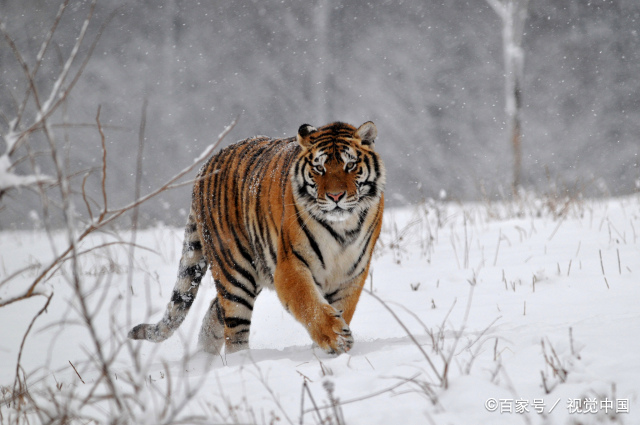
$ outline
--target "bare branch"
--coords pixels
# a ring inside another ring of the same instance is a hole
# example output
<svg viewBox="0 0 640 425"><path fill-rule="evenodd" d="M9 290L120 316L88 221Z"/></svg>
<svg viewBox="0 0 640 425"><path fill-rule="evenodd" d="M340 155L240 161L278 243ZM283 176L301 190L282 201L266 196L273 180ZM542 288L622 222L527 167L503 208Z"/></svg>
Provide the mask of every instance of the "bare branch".
<svg viewBox="0 0 640 425"><path fill-rule="evenodd" d="M16 367L16 377L14 383L13 391L15 396L17 386L19 381L19 376L20 364L24 346L26 339L38 317L45 312L53 296L52 292L47 298L47 300L45 304L38 313L34 316L29 325L24 335L19 349L17 362Z"/></svg>
<svg viewBox="0 0 640 425"><path fill-rule="evenodd" d="M66 89L52 107L47 115L51 115L66 98L68 94L73 88L83 73L88 63L92 56L96 46L102 35L106 27L117 13L117 9L116 8L102 24L87 52L81 65ZM90 20L90 17L86 18Z"/></svg>
<svg viewBox="0 0 640 425"><path fill-rule="evenodd" d="M46 51L50 45L54 34L65 10L70 0L66 0L61 3L53 23L46 36L36 57L36 64L32 73L31 74L31 79L34 79L41 65ZM29 89L25 95L25 97L17 115L17 120L15 124L16 129L19 125L27 104L31 90Z"/></svg>
<svg viewBox="0 0 640 425"><path fill-rule="evenodd" d="M86 191L85 186L86 188L86 182L88 178L90 175L90 173L86 173L83 179L82 185L81 190L82 188L82 192L83 200L87 209L87 211L89 215L90 221L93 221L93 215L90 204L87 198Z"/></svg>
<svg viewBox="0 0 640 425"><path fill-rule="evenodd" d="M23 273L30 270L35 269L39 267L40 266L36 264L32 264L27 266L16 271L10 275L8 276L0 282L0 287L2 286L9 281Z"/></svg>
<svg viewBox="0 0 640 425"><path fill-rule="evenodd" d="M106 226L114 221L133 208L153 198L164 191L180 186L173 184L177 181L197 167L204 158L208 158L221 143L224 138L235 126L237 122L237 117L224 130L219 136L217 141L204 150L202 154L191 164L175 175L157 189L150 193L121 208L107 212L108 217L106 217L102 220L94 221L88 225L72 243L46 267L39 274L23 294L0 302L0 308L18 301L28 298L33 295L38 284L42 282L50 273L53 269L66 259L78 243L85 239L88 235Z"/></svg>
<svg viewBox="0 0 640 425"><path fill-rule="evenodd" d="M420 344L409 330L390 307L381 299L371 291L370 291L365 288L363 290L374 298L383 305L383 307L389 311L394 318L404 330L412 341L424 356L431 368L433 372L436 376L442 385L445 382L443 377L438 371L428 355L424 350Z"/></svg>
<svg viewBox="0 0 640 425"><path fill-rule="evenodd" d="M87 17L83 23L82 27L74 45L67 59L61 72L53 86L48 98L42 106L42 112L47 112L50 108L61 89L62 85L66 79L71 67L74 62L80 46L83 41L91 19L94 12L97 0L93 0ZM41 120L40 115L36 120L37 122Z"/></svg>
<svg viewBox="0 0 640 425"><path fill-rule="evenodd" d="M237 122L237 117L224 130L219 136L217 141L206 149L203 152L192 164L181 171L156 190L140 198L128 205L119 209L114 210L107 212L113 215L103 222L97 223L102 227L103 225L111 222L126 212L165 191L180 186L173 184L177 181L197 167L200 162L209 157L220 144L224 138L235 126Z"/></svg>
<svg viewBox="0 0 640 425"><path fill-rule="evenodd" d="M350 399L343 401L339 401L337 405L342 406L348 404L365 400L376 397L385 393L390 392L400 387L417 378L421 374L417 374L409 378L404 378L405 380L384 389L362 396ZM314 402L314 409L308 409L304 410L304 414L323 409L333 408L335 406L323 406L318 408ZM310 392L307 386L307 392L308 390L310 395ZM302 385L306 385L306 381L305 383Z"/></svg>
<svg viewBox="0 0 640 425"><path fill-rule="evenodd" d="M22 68L30 88L24 96L27 97L30 90L33 94L35 103L36 103L38 110L41 110L40 101L38 97L38 93L33 76L32 76L27 64L13 40L6 31L5 23L0 23L0 31L9 45L16 59ZM11 122L11 127L9 133L13 136L8 139L5 135L5 141L7 145L6 155L7 153L10 157L24 140L26 140L24 137L30 133L30 128L16 135L18 129L17 124L23 113L21 110L19 117Z"/></svg>
<svg viewBox="0 0 640 425"><path fill-rule="evenodd" d="M102 221L107 212L108 208L107 200L106 185L106 177L107 173L106 164L106 158L107 154L106 145L106 139L102 127L100 120L100 113L101 109L99 106L96 116L96 121L99 133L101 138L102 156L102 172L101 187L103 198L103 210L99 217L98 221ZM93 217L90 218L93 220Z"/></svg>

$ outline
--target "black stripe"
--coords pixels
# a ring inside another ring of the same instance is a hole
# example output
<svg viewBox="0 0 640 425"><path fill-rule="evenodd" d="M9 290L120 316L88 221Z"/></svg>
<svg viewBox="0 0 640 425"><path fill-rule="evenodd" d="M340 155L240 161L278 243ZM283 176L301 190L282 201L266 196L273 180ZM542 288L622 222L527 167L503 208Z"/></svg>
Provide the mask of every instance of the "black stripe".
<svg viewBox="0 0 640 425"><path fill-rule="evenodd" d="M245 246L241 243L240 238L237 232L236 233L236 228L235 226L230 228L231 231L239 251L240 251L241 256L250 264L254 261L250 253L246 250Z"/></svg>
<svg viewBox="0 0 640 425"><path fill-rule="evenodd" d="M376 176L376 180L380 175L380 167L377 155L373 154L367 157L373 161L373 166Z"/></svg>
<svg viewBox="0 0 640 425"><path fill-rule="evenodd" d="M290 157L286 162L285 166L281 169L282 179L280 198L281 203L284 204L285 196L288 184L291 184L292 188L298 185L294 182L298 179L291 177L296 175L296 173L291 173L292 162L294 158ZM296 165L298 164L296 161Z"/></svg>
<svg viewBox="0 0 640 425"><path fill-rule="evenodd" d="M236 231L235 226L230 229L234 238L237 247L240 254L249 264L253 264L253 259L249 253L241 242L239 237ZM254 287L254 292L257 286L255 279L250 271L240 266L235 261L234 267L238 272L240 274Z"/></svg>
<svg viewBox="0 0 640 425"><path fill-rule="evenodd" d="M331 149L335 141L330 137L332 136L327 136L320 139L317 139L316 144L316 146L315 144L317 150L326 150L324 151L331 150ZM329 153L328 156L330 156Z"/></svg>
<svg viewBox="0 0 640 425"><path fill-rule="evenodd" d="M332 299L330 303L328 300L329 304L333 304L338 302L342 300L345 297L338 297L340 298Z"/></svg>
<svg viewBox="0 0 640 425"><path fill-rule="evenodd" d="M219 298L217 297L216 297L211 307L216 309L215 313L218 320L221 324L224 324L224 319L223 308L219 302Z"/></svg>
<svg viewBox="0 0 640 425"><path fill-rule="evenodd" d="M359 219L357 224L355 228L347 231L346 234L347 238L351 238L355 239L361 232L365 222L367 214L368 214L369 210L369 208L364 208L366 209L360 211L359 214Z"/></svg>
<svg viewBox="0 0 640 425"><path fill-rule="evenodd" d="M251 176L258 176L259 179L257 187L256 193L252 194L245 192L246 200L249 205L251 198L255 199L255 212L252 229L257 223L257 233L254 229L253 236L261 247L258 249L254 249L259 255L265 269L269 270L264 251L267 251L272 260L273 264L277 264L277 257L274 250L269 231L269 226L265 215L260 211L269 210L269 206L263 206L263 203L269 198L268 193L266 197L261 196L262 192L262 179L267 173L273 160L278 158L282 150L282 140L276 140L261 148L261 156L256 159L255 165L250 172Z"/></svg>
<svg viewBox="0 0 640 425"><path fill-rule="evenodd" d="M247 270L238 265L236 260L231 255L231 251L227 249L217 249L225 246L216 228L216 231L210 236L215 237L216 244L212 244L212 251L219 266L225 277L230 283L246 292L249 296L254 296L256 285L255 279L253 277ZM229 268L236 270L243 277L253 286L254 290L251 291L231 275L228 271ZM231 228L233 226L226 226Z"/></svg>
<svg viewBox="0 0 640 425"><path fill-rule="evenodd" d="M246 319L235 317L225 317L225 318L224 322L226 327L230 328L234 328L236 327L245 325L250 326L251 322L251 321Z"/></svg>
<svg viewBox="0 0 640 425"><path fill-rule="evenodd" d="M312 218L317 222L323 226L330 234L333 238L334 239L338 241L340 245L345 245L345 238L339 234L333 229L329 223L324 220L320 218L318 218L312 215Z"/></svg>
<svg viewBox="0 0 640 425"><path fill-rule="evenodd" d="M346 141L338 139L340 137L333 137L329 136L318 140L316 143L316 148L319 150L328 149L326 150L331 150L334 157L347 148L351 147L351 144Z"/></svg>
<svg viewBox="0 0 640 425"><path fill-rule="evenodd" d="M222 196L217 197L219 201L216 213L220 224L220 229L228 229L233 227L230 221L229 213L231 204L229 185L232 181L235 174L233 165L233 161L238 157L240 149L235 149L230 149L228 157L222 163L221 170L219 174L219 179L217 187L222 192ZM234 264L233 259L228 264ZM222 248L224 245L220 243L219 247ZM230 186L233 188L234 185Z"/></svg>
<svg viewBox="0 0 640 425"><path fill-rule="evenodd" d="M283 250L283 254L286 258L288 255L289 250L293 249L292 248L285 237L285 234L282 230L279 235L279 243L278 248Z"/></svg>
<svg viewBox="0 0 640 425"><path fill-rule="evenodd" d="M359 212L359 219L357 223L355 228L350 230L346 231L345 236L338 234L333 228L330 223L320 218L313 216L312 217L328 231L334 239L338 241L343 247L349 246L351 244L356 240L358 235L360 234L369 209L366 209Z"/></svg>
<svg viewBox="0 0 640 425"><path fill-rule="evenodd" d="M255 297L255 292L250 290L230 273L229 272L225 267L219 267L222 272L226 280L227 281L232 285L239 289L240 289L248 295L253 298Z"/></svg>
<svg viewBox="0 0 640 425"><path fill-rule="evenodd" d="M261 267L263 271L267 271L270 272L270 269L268 267L264 251L259 247L256 246L256 243L260 244L258 233L254 223L252 222L249 229L250 234L250 238L253 249L257 256L259 261L258 263Z"/></svg>
<svg viewBox="0 0 640 425"><path fill-rule="evenodd" d="M357 268L363 257L369 248L373 237L373 235L376 229L376 224L381 218L382 211L381 210L379 205L371 226L366 236L366 241L358 259L351 268L346 275L351 275ZM361 271L358 275L363 272Z"/></svg>
<svg viewBox="0 0 640 425"><path fill-rule="evenodd" d="M303 221L298 210L297 205L294 205L296 216L298 223L302 229L308 240L311 247L315 253L321 263L322 267L325 268L325 264L319 247L313 236L309 231Z"/></svg>
<svg viewBox="0 0 640 425"><path fill-rule="evenodd" d="M205 180L203 177L206 173L212 161L215 156L214 156L202 167L201 171L198 175L198 178L193 191L194 204L199 204L200 208L196 213L201 216L202 224L201 222L202 234L203 240L210 241L208 238L209 233L208 228L206 222L209 217L205 213L207 209L207 204L204 197L204 189L206 184L206 180L212 179L210 177Z"/></svg>
<svg viewBox="0 0 640 425"><path fill-rule="evenodd" d="M373 157L368 155L364 157L364 161L363 161L366 168L367 168L368 174L367 178L369 178L371 176L372 172L373 165L372 166L371 159ZM375 170L375 169L373 170L374 172Z"/></svg>
<svg viewBox="0 0 640 425"><path fill-rule="evenodd" d="M267 240L268 246L268 250L272 260L273 264L276 265L277 263L277 256L275 252L275 250L272 243L271 238L268 238Z"/></svg>
<svg viewBox="0 0 640 425"><path fill-rule="evenodd" d="M363 258L367 252L370 243L374 232L375 230L375 226L372 226L368 233L367 232L366 240L359 256L357 260L356 261L347 273L347 276L350 276L358 267Z"/></svg>
<svg viewBox="0 0 640 425"><path fill-rule="evenodd" d="M292 251L295 257L300 261L309 269L310 267L308 263L304 257L294 249L292 249Z"/></svg>
<svg viewBox="0 0 640 425"><path fill-rule="evenodd" d="M253 305L243 298L229 292L221 285L217 288L220 292L220 295L225 299L233 302L239 304L243 305L249 309L251 312L253 309Z"/></svg>
<svg viewBox="0 0 640 425"><path fill-rule="evenodd" d="M200 241L200 240L193 241L189 241L185 240L183 248L183 254L188 252L195 251L201 251L202 249L202 245Z"/></svg>
<svg viewBox="0 0 640 425"><path fill-rule="evenodd" d="M301 166L301 162L303 161L307 161L306 158L302 158L302 160L300 161L296 161L294 164L293 175L296 176L300 174Z"/></svg>
<svg viewBox="0 0 640 425"><path fill-rule="evenodd" d="M178 279L183 279L189 277L192 281L196 281L196 284L200 282L203 276L202 269L199 263L197 263L190 266L180 269L178 275Z"/></svg>
<svg viewBox="0 0 640 425"><path fill-rule="evenodd" d="M256 286L255 278L249 271L243 267L237 264L237 260L231 257L229 250L222 250L222 252L224 263L220 260L219 255L216 255L221 269L225 267L230 267L236 271L252 285L255 292ZM234 226L230 226L234 237L234 241L243 258L244 258L251 264L252 260L248 252L244 248L240 242ZM219 246L223 246L223 242L216 231L216 236ZM214 254L218 253L214 248Z"/></svg>
<svg viewBox="0 0 640 425"><path fill-rule="evenodd" d="M236 189L234 192L234 205L236 205L235 212L235 221L238 225L243 224L241 220L242 215L241 213L243 208L238 207L242 205L242 201L243 193L245 184L247 183L247 179L242 179L241 183L235 185ZM243 245L239 242L239 238L236 233L234 228L231 228L232 232L236 240L239 247L241 247L240 252L243 257L247 258L244 254L245 250ZM247 261L251 262L251 258Z"/></svg>
<svg viewBox="0 0 640 425"><path fill-rule="evenodd" d="M189 293L181 293L178 291L174 290L172 294L171 300L178 309L184 310L188 310L194 302L195 296Z"/></svg>
<svg viewBox="0 0 640 425"><path fill-rule="evenodd" d="M305 188L309 187L313 188L315 186L308 184L305 180L303 184L303 185L297 187L297 194L299 198L304 199L305 199L305 197L308 202L315 202L315 200L309 193Z"/></svg>
<svg viewBox="0 0 640 425"><path fill-rule="evenodd" d="M366 182L365 185L369 187L369 190L367 194L365 194L365 197L377 197L378 195L378 187L377 183L372 181L373 182Z"/></svg>
<svg viewBox="0 0 640 425"><path fill-rule="evenodd" d="M251 284L253 288L253 292L251 293L255 294L255 290L257 289L257 286L254 278L250 273L249 271L241 267L236 264L234 268L237 272Z"/></svg>
<svg viewBox="0 0 640 425"><path fill-rule="evenodd" d="M208 243L208 247L216 259L219 264L221 262L219 256L216 254L212 236L217 235L217 227L215 222L214 207L220 208L220 194L221 188L220 173L214 173L219 161L223 160L228 154L228 149L225 149L213 157L208 169L210 173L209 177L201 181L201 193L200 193L203 215L202 219L204 223L203 227L203 240ZM211 196L204 195L210 192Z"/></svg>
<svg viewBox="0 0 640 425"><path fill-rule="evenodd" d="M251 179L249 177L254 166L255 162L256 155L255 150L248 154L252 156L246 156L247 169L243 171L245 175L242 179L242 183L240 187L239 199L235 205L248 205L249 199L245 199L245 194L247 193L246 186L250 183ZM244 214L244 227L248 229L249 214ZM252 242L250 235L248 235L249 243L251 246ZM236 210L237 214L241 208L237 208ZM254 252L256 251L254 246L253 248ZM238 224L241 221L237 220ZM260 153L259 149L257 152Z"/></svg>
<svg viewBox="0 0 640 425"><path fill-rule="evenodd" d="M330 293L324 295L325 300L330 304L332 304L342 299L343 298L334 299L334 298L338 293L341 289L340 288Z"/></svg>
<svg viewBox="0 0 640 425"><path fill-rule="evenodd" d="M257 231L256 235L258 238L260 244L263 248L268 238L264 236L269 234L265 232L265 225L264 227L263 216L265 215L260 213L261 210L259 204L260 200L259 193L255 196L258 198L257 203L257 209L255 218L255 222L257 225Z"/></svg>
<svg viewBox="0 0 640 425"><path fill-rule="evenodd" d="M251 236L250 241L251 245L263 268L269 275L272 271L268 265L266 255L268 254L273 262L273 264L277 264L277 257L269 231L269 224L265 215L259 211L268 210L270 206L262 204L270 197L260 196L262 192L262 186L260 183L257 188L257 193L251 195L243 182L243 197L246 205L250 205L252 200L255 199L255 213L252 220L248 215L245 226L250 229ZM272 165L273 161L278 159L284 151L282 146L288 143L292 143L294 139L279 140L263 139L261 140L270 142L261 146L256 150L252 161L248 161L251 165L246 174L251 177L243 179L254 183L265 176L268 170ZM262 179L257 182L261 183Z"/></svg>

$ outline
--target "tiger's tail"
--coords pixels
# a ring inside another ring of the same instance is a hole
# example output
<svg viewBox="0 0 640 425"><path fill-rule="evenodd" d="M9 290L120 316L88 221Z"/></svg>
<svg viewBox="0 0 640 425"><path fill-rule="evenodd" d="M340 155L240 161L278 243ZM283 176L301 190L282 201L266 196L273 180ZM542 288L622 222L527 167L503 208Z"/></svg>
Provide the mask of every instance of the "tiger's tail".
<svg viewBox="0 0 640 425"><path fill-rule="evenodd" d="M136 326L128 333L128 338L136 340L146 340L154 342L160 342L168 339L182 323L195 299L202 279L208 266L203 250L202 242L198 232L194 210L192 207L185 229L185 233L177 280L172 293L171 299L161 320L156 324L140 324Z"/></svg>

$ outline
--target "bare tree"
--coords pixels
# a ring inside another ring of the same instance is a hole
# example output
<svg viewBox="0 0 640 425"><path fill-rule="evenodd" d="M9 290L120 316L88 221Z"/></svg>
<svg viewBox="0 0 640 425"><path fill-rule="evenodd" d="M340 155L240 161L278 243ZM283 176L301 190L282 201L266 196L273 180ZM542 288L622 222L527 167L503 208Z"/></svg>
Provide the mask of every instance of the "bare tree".
<svg viewBox="0 0 640 425"><path fill-rule="evenodd" d="M521 184L522 154L522 149L521 145L522 139L521 111L522 105L522 83L524 67L524 53L522 47L522 38L527 14L528 0L486 0L502 20L502 33L505 79L505 92L506 100L505 107L508 135L513 151L513 178L512 182L514 193Z"/></svg>
<svg viewBox="0 0 640 425"><path fill-rule="evenodd" d="M331 75L333 67L332 59L331 32L331 17L333 4L331 0L320 0L314 5L312 18L314 26L316 41L318 49L318 67L311 67L312 84L314 95L314 100L317 104L316 118L321 122L328 122L332 119L331 102Z"/></svg>
<svg viewBox="0 0 640 425"><path fill-rule="evenodd" d="M52 39L64 12L69 4L69 0L61 3L51 28L44 40L35 58L35 65L30 67L26 58L22 55L14 41L8 33L4 22L0 22L0 34L13 53L17 62L25 75L26 85L26 91L23 101L16 105L15 116L10 119L8 114L2 114L6 123L7 129L2 135L4 142L5 150L0 157L0 199L8 190L23 186L30 186L48 184L54 184L61 176L60 160L52 128L48 119L53 115L60 105L64 103L70 90L74 86L82 72L99 38L99 34L91 46L85 60L80 66L76 73L70 77L72 65L76 62L79 49L85 37L87 29L95 8L95 0L91 5L88 15L68 56L64 62L63 67L59 74L51 86L46 88L49 94L43 97L37 87L36 78L46 54L52 44ZM59 178L42 175L35 166L32 174L20 175L15 170L15 166L18 161L15 157L20 148L29 141L29 136L36 132L42 132L50 147L52 162ZM66 185L61 183L60 188L66 191Z"/></svg>
<svg viewBox="0 0 640 425"><path fill-rule="evenodd" d="M112 230L110 242L87 243L91 236L104 231L109 225L160 193L185 184L179 182L213 152L236 123L229 125L199 157L161 185L145 194L140 193L140 180L136 179L136 197L130 204L119 207L112 207L107 190L107 144L98 106L93 127L101 143L101 166L75 173L68 172L61 153L73 135L65 131L73 127L60 111L83 72L106 25L111 18L107 18L92 40L88 40L87 30L92 23L97 0L89 4L74 42L67 53L57 41L56 31L64 14L83 12L80 1L62 0L56 16L36 55L15 41L4 22L0 21L0 40L8 45L19 67L22 85L26 89L21 100L0 113L5 125L0 127L0 135L5 148L0 153L0 196L19 187L29 187L38 191L45 216L51 206L61 211L64 236L55 243L52 226L46 226L45 231L50 241L53 259L12 272L0 282L3 291L0 308L39 296L46 298L41 309L32 319L19 346L13 386L2 387L2 408L7 408L7 413L0 409L0 422L4 424L44 423L139 423L147 421L170 424L175 422L198 423L199 419L184 410L187 403L197 392L201 383L192 387L187 380L169 380L171 370L164 368L168 383L166 389L158 392L148 379L151 362L142 359L139 349L131 345L121 332L118 319L125 307L118 303L111 307L108 324L97 317L105 305L91 301L91 294L107 291L110 285L109 277L91 275L79 259L100 252L110 257L110 247L122 245L135 246L135 236L130 243ZM29 349L25 344L38 318L50 307L50 302L61 290L46 282L68 283L71 292L77 323L88 333L89 339L85 353L76 364L68 362L84 386L54 384L38 381L22 362L23 354ZM61 65L53 79L37 81L38 70L42 71L49 50L57 50ZM93 199L85 189L87 177L98 173L101 184L101 199ZM112 367L118 356L127 356L134 368L119 378ZM140 152L144 138L145 110L143 106L139 138ZM21 161L31 165L31 171L20 173L14 169ZM154 409L153 404L144 404L155 397L163 409ZM97 376L92 382L85 383L82 377L85 373ZM39 172L39 164L53 171L46 176ZM38 139L43 142L44 150L36 153ZM192 357L189 353L183 358L186 365ZM32 276L24 276L27 269L36 273ZM90 41L88 48L82 49L83 43Z"/></svg>

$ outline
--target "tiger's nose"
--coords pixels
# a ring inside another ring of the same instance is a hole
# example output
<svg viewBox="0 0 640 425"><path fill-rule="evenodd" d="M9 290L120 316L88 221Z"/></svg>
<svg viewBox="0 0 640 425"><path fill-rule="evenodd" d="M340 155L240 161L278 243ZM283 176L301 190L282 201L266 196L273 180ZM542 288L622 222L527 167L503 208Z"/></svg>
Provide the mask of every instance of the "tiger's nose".
<svg viewBox="0 0 640 425"><path fill-rule="evenodd" d="M326 193L326 196L333 200L333 201L337 203L344 197L345 193L343 190L342 192L336 193Z"/></svg>

